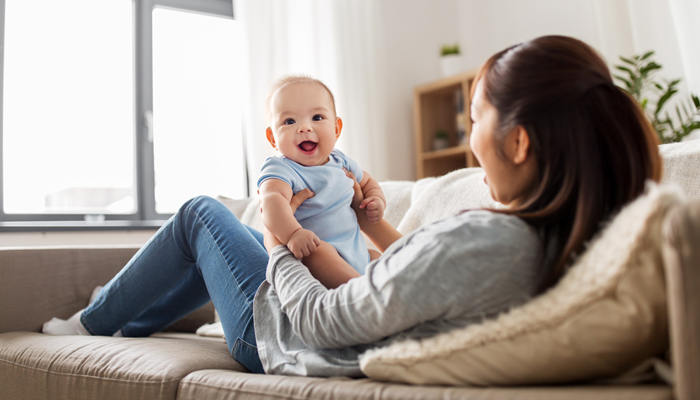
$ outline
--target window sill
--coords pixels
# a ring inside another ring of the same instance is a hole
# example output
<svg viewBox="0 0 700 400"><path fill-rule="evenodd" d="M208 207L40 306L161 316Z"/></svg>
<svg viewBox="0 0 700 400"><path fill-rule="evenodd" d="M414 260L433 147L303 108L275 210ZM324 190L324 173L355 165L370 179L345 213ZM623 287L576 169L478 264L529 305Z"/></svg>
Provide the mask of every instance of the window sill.
<svg viewBox="0 0 700 400"><path fill-rule="evenodd" d="M167 220L153 220L131 221L125 220L123 221L103 221L97 222L75 221L12 221L0 222L0 232L35 232L58 231L116 231L139 230L151 230L160 228Z"/></svg>

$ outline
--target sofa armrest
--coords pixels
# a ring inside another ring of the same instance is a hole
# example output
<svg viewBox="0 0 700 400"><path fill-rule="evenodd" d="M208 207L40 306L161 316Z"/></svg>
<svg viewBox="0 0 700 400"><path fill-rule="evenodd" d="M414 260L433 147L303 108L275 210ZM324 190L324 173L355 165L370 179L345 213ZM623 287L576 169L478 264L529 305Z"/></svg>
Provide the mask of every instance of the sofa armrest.
<svg viewBox="0 0 700 400"><path fill-rule="evenodd" d="M695 200L672 211L664 225L664 262L666 270L672 361L674 372L674 384L675 398L679 400L700 399L700 318L700 201Z"/></svg>
<svg viewBox="0 0 700 400"><path fill-rule="evenodd" d="M103 285L117 273L139 248L130 247L68 247L12 248L0 249L0 329L0 333L11 331L40 331L42 324L52 317L66 318L87 305L92 290L99 285ZM199 326L213 320L213 308L210 303L170 326L172 330L193 331Z"/></svg>

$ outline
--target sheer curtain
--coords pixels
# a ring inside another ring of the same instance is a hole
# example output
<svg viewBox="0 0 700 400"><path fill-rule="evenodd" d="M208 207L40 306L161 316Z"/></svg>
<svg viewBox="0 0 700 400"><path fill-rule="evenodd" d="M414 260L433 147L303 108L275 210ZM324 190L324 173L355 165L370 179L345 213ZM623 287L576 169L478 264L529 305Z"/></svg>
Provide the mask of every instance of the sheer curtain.
<svg viewBox="0 0 700 400"><path fill-rule="evenodd" d="M700 2L697 0L670 0L671 14L675 25L683 68L687 79L687 85L690 91L700 95L700 44L697 43L700 39L700 24L697 23L700 18Z"/></svg>
<svg viewBox="0 0 700 400"><path fill-rule="evenodd" d="M244 116L246 147L250 176L251 194L256 192L255 182L258 170L264 158L274 153L265 139L265 101L270 84L279 76L298 73L313 76L325 82L334 93L339 116L344 120L344 128L338 146L374 176L382 179L387 168L382 156L385 152L383 129L385 100L377 76L377 50L374 45L378 14L374 0L341 1L315 0L233 0L235 16L242 22L247 55L246 70L247 83Z"/></svg>

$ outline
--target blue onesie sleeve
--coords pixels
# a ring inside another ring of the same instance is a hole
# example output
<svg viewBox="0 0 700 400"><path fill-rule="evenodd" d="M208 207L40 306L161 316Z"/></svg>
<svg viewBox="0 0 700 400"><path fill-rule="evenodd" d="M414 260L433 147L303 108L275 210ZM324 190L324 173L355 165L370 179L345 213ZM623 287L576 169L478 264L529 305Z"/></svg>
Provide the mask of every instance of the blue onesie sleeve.
<svg viewBox="0 0 700 400"><path fill-rule="evenodd" d="M290 185L292 191L296 193L295 186L296 174L291 167L287 165L283 159L279 157L269 157L264 162L261 168L261 172L257 182L258 189L264 181L271 179L278 179L283 181Z"/></svg>
<svg viewBox="0 0 700 400"><path fill-rule="evenodd" d="M354 160L348 157L341 151L337 149L334 149L331 154L335 156L342 164L342 166L353 174L358 182L362 181L363 175L363 171L358 163Z"/></svg>

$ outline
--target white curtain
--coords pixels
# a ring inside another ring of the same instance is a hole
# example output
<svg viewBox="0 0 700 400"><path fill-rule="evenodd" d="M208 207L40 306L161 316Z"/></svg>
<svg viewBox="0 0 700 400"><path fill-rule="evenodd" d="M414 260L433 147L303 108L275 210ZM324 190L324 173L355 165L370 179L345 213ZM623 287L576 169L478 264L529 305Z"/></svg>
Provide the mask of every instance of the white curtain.
<svg viewBox="0 0 700 400"><path fill-rule="evenodd" d="M343 118L344 128L337 146L360 163L363 168L380 179L386 175L387 166L382 157L386 150L382 144L385 140L374 140L383 128L385 99L377 78L376 51L374 44L378 16L374 0L233 0L236 18L241 21L247 50L246 108L244 112L246 145L250 175L251 193L255 193L257 174L264 158L274 153L265 139L264 104L270 84L279 76L296 73L310 75L324 81L334 93L338 115Z"/></svg>
<svg viewBox="0 0 700 400"><path fill-rule="evenodd" d="M700 95L700 22L700 1L696 0L671 0L670 3L672 16L676 30L684 72L687 79L687 86L691 92Z"/></svg>

